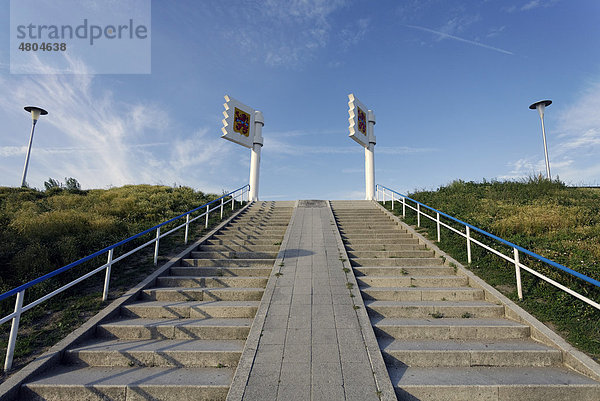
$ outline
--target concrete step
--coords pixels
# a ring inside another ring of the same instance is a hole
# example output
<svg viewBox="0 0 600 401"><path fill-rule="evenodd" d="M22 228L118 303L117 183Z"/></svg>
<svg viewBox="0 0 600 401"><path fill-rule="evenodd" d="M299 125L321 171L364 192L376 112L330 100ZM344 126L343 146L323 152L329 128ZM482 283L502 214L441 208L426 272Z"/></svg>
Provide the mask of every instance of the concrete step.
<svg viewBox="0 0 600 401"><path fill-rule="evenodd" d="M368 221L359 221L339 220L338 218L337 224L339 228L344 230L361 229L369 229L373 230L386 229L392 229L404 232L408 231L407 230L391 220L387 218L380 219L374 218Z"/></svg>
<svg viewBox="0 0 600 401"><path fill-rule="evenodd" d="M351 258L374 258L378 259L393 258L430 258L435 256L434 251L430 250L412 250L390 251L348 251L348 256Z"/></svg>
<svg viewBox="0 0 600 401"><path fill-rule="evenodd" d="M183 267L187 266L196 267L272 267L275 261L274 257L273 259L182 259L180 263Z"/></svg>
<svg viewBox="0 0 600 401"><path fill-rule="evenodd" d="M107 366L130 367L134 366L155 367L223 367L236 368L244 346L244 341L239 340L115 340L100 339L66 351L63 362L71 364L82 364L90 366Z"/></svg>
<svg viewBox="0 0 600 401"><path fill-rule="evenodd" d="M435 400L439 401L462 400L518 400L537 401L560 400L571 401L596 400L600 399L600 386L594 381L564 368L550 367L545 368L527 367L466 367L462 368L450 367L428 368L414 367L390 367L389 372L399 400Z"/></svg>
<svg viewBox="0 0 600 401"><path fill-rule="evenodd" d="M410 250L425 250L427 246L415 243L413 244L361 244L349 243L345 247L347 251L351 253L356 251L360 252L367 251L387 251L394 252Z"/></svg>
<svg viewBox="0 0 600 401"><path fill-rule="evenodd" d="M194 259L276 259L278 252L265 252L251 251L243 252L221 251L195 251L191 253L190 257Z"/></svg>
<svg viewBox="0 0 600 401"><path fill-rule="evenodd" d="M279 236L269 235L246 235L242 233L226 233L222 234L218 233L212 236L212 240L219 240L239 242L240 241L248 241L248 243L264 244L265 245L274 244L275 242L279 242L283 239L283 235Z"/></svg>
<svg viewBox="0 0 600 401"><path fill-rule="evenodd" d="M482 301L464 301L460 302L452 301L365 301L365 305L370 316L380 316L394 318L425 318L429 317L440 318L483 318L502 317L505 315L504 306Z"/></svg>
<svg viewBox="0 0 600 401"><path fill-rule="evenodd" d="M350 241L365 239L391 239L395 240L407 238L413 238L412 233L396 231L395 232L385 233L379 233L375 232L369 233L356 233L352 232L346 233L341 233L342 239L346 239Z"/></svg>
<svg viewBox="0 0 600 401"><path fill-rule="evenodd" d="M401 277L397 276L382 277L364 276L356 278L361 288L368 287L406 287L410 288L419 287L438 287L442 288L455 287L466 287L468 284L468 277L451 275L449 276L416 276L406 275Z"/></svg>
<svg viewBox="0 0 600 401"><path fill-rule="evenodd" d="M267 277L271 274L272 267L200 267L182 266L180 267L171 267L170 272L171 276L185 276L208 277Z"/></svg>
<svg viewBox="0 0 600 401"><path fill-rule="evenodd" d="M390 318L372 317L371 320L377 337L385 336L397 339L410 340L483 340L519 339L530 338L530 327L507 319L469 319L447 318L436 319L431 317L425 318Z"/></svg>
<svg viewBox="0 0 600 401"><path fill-rule="evenodd" d="M203 252L257 252L262 253L273 254L277 255L281 245L265 245L261 246L253 245L237 245L215 244L210 245L201 245L198 247L198 251Z"/></svg>
<svg viewBox="0 0 600 401"><path fill-rule="evenodd" d="M340 234L344 236L347 235L370 235L374 234L380 237L384 235L407 234L407 231L402 229L391 227L385 226L381 228L366 228L362 229L358 228L352 228L340 227L339 230Z"/></svg>
<svg viewBox="0 0 600 401"><path fill-rule="evenodd" d="M352 266L422 266L429 266L442 265L444 261L440 258L430 257L431 258L421 257L416 258L408 257L402 258L355 258L351 258L350 261Z"/></svg>
<svg viewBox="0 0 600 401"><path fill-rule="evenodd" d="M157 287L194 287L217 288L231 287L236 288L263 288L267 285L268 277L205 277L183 276L164 276L157 278Z"/></svg>
<svg viewBox="0 0 600 401"><path fill-rule="evenodd" d="M276 218L242 218L234 220L231 224L231 227L244 226L262 227L263 226L268 227L285 228L289 223L290 217L280 217Z"/></svg>
<svg viewBox="0 0 600 401"><path fill-rule="evenodd" d="M409 237L403 238L382 238L364 237L359 238L342 238L344 243L352 247L356 246L369 245L383 246L394 245L408 245L413 244L418 245L420 241L416 238Z"/></svg>
<svg viewBox="0 0 600 401"><path fill-rule="evenodd" d="M245 340L248 335L253 318L217 318L195 319L148 319L134 318L132 319L124 319L99 325L96 330L96 335L102 338L167 340L172 339L226 339Z"/></svg>
<svg viewBox="0 0 600 401"><path fill-rule="evenodd" d="M142 299L146 300L163 301L191 301L214 300L241 301L260 301L264 292L264 288L195 288L154 288L143 291Z"/></svg>
<svg viewBox="0 0 600 401"><path fill-rule="evenodd" d="M562 366L562 352L532 340L504 340L468 341L446 340L397 340L383 337L379 342L386 364L398 367L406 366L415 367L441 367L500 366L531 367Z"/></svg>
<svg viewBox="0 0 600 401"><path fill-rule="evenodd" d="M274 246L281 246L281 239L227 239L220 238L222 239L215 238L213 237L205 242L204 245L217 246L228 246L251 247Z"/></svg>
<svg viewBox="0 0 600 401"><path fill-rule="evenodd" d="M384 287L368 287L360 289L364 300L397 301L461 301L484 300L484 290L466 287L446 288L433 287L431 288L414 288Z"/></svg>
<svg viewBox="0 0 600 401"><path fill-rule="evenodd" d="M23 400L130 400L225 400L235 369L221 368L182 368L174 369L170 367L88 367L82 368L76 365L60 366L50 371L40 378L23 385L21 391Z"/></svg>
<svg viewBox="0 0 600 401"><path fill-rule="evenodd" d="M121 308L121 312L122 316L138 318L159 319L170 319L174 318L183 319L214 318L253 318L258 310L259 301L217 301L210 300L206 301L185 301L181 302L165 301L144 301L137 303L126 305Z"/></svg>
<svg viewBox="0 0 600 401"><path fill-rule="evenodd" d="M272 236L279 236L283 237L286 228L284 226L280 229L275 229L263 227L247 226L243 226L239 227L230 227L222 229L218 233L221 235L234 234L249 235Z"/></svg>
<svg viewBox="0 0 600 401"><path fill-rule="evenodd" d="M408 275L413 276L430 276L453 275L454 271L452 268L440 265L441 266L410 266L399 268L401 267L383 267L377 266L373 267L357 266L353 268L356 277L368 276L371 277L383 276L387 277L400 276L400 277Z"/></svg>

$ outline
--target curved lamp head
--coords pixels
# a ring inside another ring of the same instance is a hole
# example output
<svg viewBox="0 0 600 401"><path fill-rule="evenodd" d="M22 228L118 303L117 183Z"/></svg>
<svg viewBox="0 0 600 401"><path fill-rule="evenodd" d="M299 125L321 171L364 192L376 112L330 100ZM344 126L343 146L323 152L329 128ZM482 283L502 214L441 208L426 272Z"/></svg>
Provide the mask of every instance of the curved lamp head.
<svg viewBox="0 0 600 401"><path fill-rule="evenodd" d="M23 108L25 109L24 110L31 113L33 121L37 121L39 119L40 115L47 115L48 113L47 111L41 108L34 106L27 106Z"/></svg>
<svg viewBox="0 0 600 401"><path fill-rule="evenodd" d="M540 100L530 105L529 108L533 110L534 109L535 109L539 106L543 106L544 108L552 104L552 101L550 100Z"/></svg>

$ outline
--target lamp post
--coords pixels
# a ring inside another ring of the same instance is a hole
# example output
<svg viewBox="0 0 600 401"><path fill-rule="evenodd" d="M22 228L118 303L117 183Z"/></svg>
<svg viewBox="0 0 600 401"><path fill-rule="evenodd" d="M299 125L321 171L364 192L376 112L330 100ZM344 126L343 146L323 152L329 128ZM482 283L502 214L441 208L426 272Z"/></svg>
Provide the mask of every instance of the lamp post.
<svg viewBox="0 0 600 401"><path fill-rule="evenodd" d="M546 138L544 122L544 113L545 107L549 106L553 102L550 100L541 100L534 103L529 106L530 109L537 109L541 120L542 133L543 137L543 141L545 156L546 171L548 180L551 180L550 168L548 154Z"/></svg>
<svg viewBox="0 0 600 401"><path fill-rule="evenodd" d="M31 113L32 119L32 127L29 142L22 178L21 187L26 187L26 178L29 160L32 143L34 134L34 130L38 119L39 119L40 115L47 115L48 113L47 111L41 108L33 106L27 106L23 109Z"/></svg>

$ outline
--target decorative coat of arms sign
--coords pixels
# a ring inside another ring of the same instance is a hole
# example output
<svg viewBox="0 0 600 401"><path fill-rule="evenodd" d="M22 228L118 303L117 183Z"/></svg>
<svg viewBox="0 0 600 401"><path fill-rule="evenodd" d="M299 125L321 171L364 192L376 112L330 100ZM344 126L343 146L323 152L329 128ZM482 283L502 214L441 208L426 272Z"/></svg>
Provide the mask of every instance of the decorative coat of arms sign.
<svg viewBox="0 0 600 401"><path fill-rule="evenodd" d="M225 110L223 113L224 117L222 130L223 134L221 137L228 140L251 149L253 147L255 126L255 110L252 108L226 95L225 97L226 103L224 104Z"/></svg>
<svg viewBox="0 0 600 401"><path fill-rule="evenodd" d="M348 101L349 108L349 129L350 133L349 136L355 141L364 147L368 147L369 144L368 131L367 127L368 123L367 119L368 115L368 108L358 100L353 94L348 94L349 102Z"/></svg>

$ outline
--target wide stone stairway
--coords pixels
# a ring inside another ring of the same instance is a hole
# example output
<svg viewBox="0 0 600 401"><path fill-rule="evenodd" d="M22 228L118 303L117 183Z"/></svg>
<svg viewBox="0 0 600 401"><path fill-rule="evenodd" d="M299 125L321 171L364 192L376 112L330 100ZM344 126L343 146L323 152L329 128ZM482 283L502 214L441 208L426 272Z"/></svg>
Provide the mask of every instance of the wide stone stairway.
<svg viewBox="0 0 600 401"><path fill-rule="evenodd" d="M129 401L154 399L171 400L225 399L254 317L257 310L293 210L293 203L258 202L253 204L222 229L161 276L157 278L153 287L143 290L136 301L122 305L119 318L97 325L94 337L66 351L61 364L44 375L25 384L20 393L22 399L73 400L104 399Z"/></svg>
<svg viewBox="0 0 600 401"><path fill-rule="evenodd" d="M71 339L33 362L44 368L16 374L0 386L0 400L34 400L219 400L238 401L341 400L372 401L415 400L540 400L600 401L600 366L565 341L374 201L314 201L292 202L254 202L158 270L74 332ZM12 393L2 391L13 378Z"/></svg>
<svg viewBox="0 0 600 401"><path fill-rule="evenodd" d="M468 276L445 264L444 260L405 227L372 201L332 201L332 207L393 385L400 400L600 400L600 388L597 382L564 366L561 350L531 339L531 325L508 319L506 306L482 289L472 285Z"/></svg>

